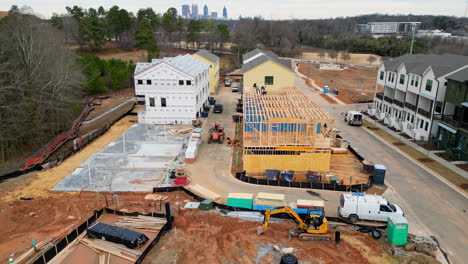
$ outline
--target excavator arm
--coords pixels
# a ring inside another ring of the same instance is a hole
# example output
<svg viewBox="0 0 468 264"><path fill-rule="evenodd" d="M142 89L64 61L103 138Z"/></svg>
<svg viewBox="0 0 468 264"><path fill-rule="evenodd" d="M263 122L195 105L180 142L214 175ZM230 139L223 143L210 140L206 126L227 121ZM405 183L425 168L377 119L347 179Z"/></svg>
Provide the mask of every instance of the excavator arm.
<svg viewBox="0 0 468 264"><path fill-rule="evenodd" d="M285 207L272 210L268 209L265 211L265 215L263 225L258 228L257 231L257 235L259 235L266 231L267 229L271 214L272 215L273 215L281 213L287 213L298 225L300 229L306 230L307 226L296 212L291 208L287 206L285 206Z"/></svg>

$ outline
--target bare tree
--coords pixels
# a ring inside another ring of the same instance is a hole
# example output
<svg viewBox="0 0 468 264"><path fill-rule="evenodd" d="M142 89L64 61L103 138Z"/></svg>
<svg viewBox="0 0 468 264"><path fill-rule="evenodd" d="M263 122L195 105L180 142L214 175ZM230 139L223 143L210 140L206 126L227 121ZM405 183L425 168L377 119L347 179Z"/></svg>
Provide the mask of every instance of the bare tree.
<svg viewBox="0 0 468 264"><path fill-rule="evenodd" d="M341 59L344 61L348 64L349 64L349 61L351 57L347 52L343 52L341 55Z"/></svg>
<svg viewBox="0 0 468 264"><path fill-rule="evenodd" d="M328 57L330 57L333 61L333 59L337 59L338 57L338 52L336 50L332 50L328 52Z"/></svg>
<svg viewBox="0 0 468 264"><path fill-rule="evenodd" d="M377 58L375 56L371 55L367 58L367 62L368 60L369 64L373 64L376 60L377 62Z"/></svg>
<svg viewBox="0 0 468 264"><path fill-rule="evenodd" d="M65 46L65 39L62 33L54 28L48 23L44 23L36 17L17 14L6 17L0 25L0 86L0 116L2 120L0 124L0 155L3 160L21 153L22 150L30 151L51 139L56 135L69 129L73 120L80 111L79 93L84 81L81 71L77 66L75 58ZM77 107L74 112L73 106Z"/></svg>
<svg viewBox="0 0 468 264"><path fill-rule="evenodd" d="M323 61L323 60L325 56L325 52L321 50L321 51L318 52L318 55L321 61Z"/></svg>

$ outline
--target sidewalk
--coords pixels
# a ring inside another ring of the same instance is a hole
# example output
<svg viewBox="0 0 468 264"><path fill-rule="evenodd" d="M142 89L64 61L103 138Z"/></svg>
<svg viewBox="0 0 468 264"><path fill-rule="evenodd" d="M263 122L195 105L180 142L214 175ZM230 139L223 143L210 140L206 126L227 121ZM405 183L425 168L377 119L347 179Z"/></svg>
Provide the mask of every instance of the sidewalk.
<svg viewBox="0 0 468 264"><path fill-rule="evenodd" d="M374 130L369 132L377 136L379 139L387 142L394 148L400 151L424 168L441 179L449 181L451 185L455 185L456 190L463 192L466 196L466 191L459 187L464 183L468 183L468 172L464 171L448 161L419 146L410 140L401 136L397 133L379 123L367 116L365 116L366 126L371 126L379 129L383 132L379 133ZM400 141L407 145L396 145L395 143Z"/></svg>

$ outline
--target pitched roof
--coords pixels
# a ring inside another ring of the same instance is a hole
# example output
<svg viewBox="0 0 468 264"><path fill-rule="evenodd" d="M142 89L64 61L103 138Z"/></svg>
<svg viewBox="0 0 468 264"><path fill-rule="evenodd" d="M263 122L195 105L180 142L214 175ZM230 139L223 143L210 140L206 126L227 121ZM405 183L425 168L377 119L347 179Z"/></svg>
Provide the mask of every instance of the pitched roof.
<svg viewBox="0 0 468 264"><path fill-rule="evenodd" d="M181 55L174 57L166 57L162 59L153 59L151 63L137 63L135 69L134 75L136 75L151 67L164 62L184 72L185 73L194 77L203 71L210 67L208 64L200 60L189 54Z"/></svg>
<svg viewBox="0 0 468 264"><path fill-rule="evenodd" d="M406 54L391 60L387 60L383 61L386 70L393 71L397 71L401 64L404 64L407 71L408 72L421 75L430 67L431 67L436 77L437 78L451 72L464 66L468 64L468 56L454 55L450 54L442 55L431 54L427 55L423 54Z"/></svg>
<svg viewBox="0 0 468 264"><path fill-rule="evenodd" d="M195 53L196 54L212 62L215 62L219 60L219 57L206 50L202 49Z"/></svg>
<svg viewBox="0 0 468 264"><path fill-rule="evenodd" d="M244 63L242 67L242 70L244 73L268 61L272 61L292 71L291 59L287 59L279 58L277 55L270 51L262 51L258 49L254 49L254 50L247 53L243 55L243 59Z"/></svg>
<svg viewBox="0 0 468 264"><path fill-rule="evenodd" d="M450 79L457 81L462 82L468 81L468 68L466 68L464 69L459 71L448 76L447 78Z"/></svg>

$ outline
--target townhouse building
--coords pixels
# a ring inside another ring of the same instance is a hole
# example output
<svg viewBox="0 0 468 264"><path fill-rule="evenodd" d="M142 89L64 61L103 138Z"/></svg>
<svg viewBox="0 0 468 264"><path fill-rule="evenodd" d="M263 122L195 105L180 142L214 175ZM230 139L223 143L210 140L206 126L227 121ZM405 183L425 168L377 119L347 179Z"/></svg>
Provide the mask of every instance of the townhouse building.
<svg viewBox="0 0 468 264"><path fill-rule="evenodd" d="M468 57L457 55L441 55L407 54L392 60L385 60L379 67L377 77L376 90L383 91L383 93L376 93L373 106L368 111L368 113L375 116L389 126L394 128L417 140L428 141L431 135L436 134L439 128L439 117L444 111L445 107L449 107L445 103L445 96L448 78L451 75L468 68Z"/></svg>
<svg viewBox="0 0 468 264"><path fill-rule="evenodd" d="M138 113L138 118L140 123L153 124L170 124L174 123L183 124L191 124L193 120L201 116L202 109L207 103L210 92L209 82L210 78L209 65L191 55L187 54L174 57L168 57L161 59L153 59L151 63L137 63L134 74L135 92L137 98L141 106Z"/></svg>

